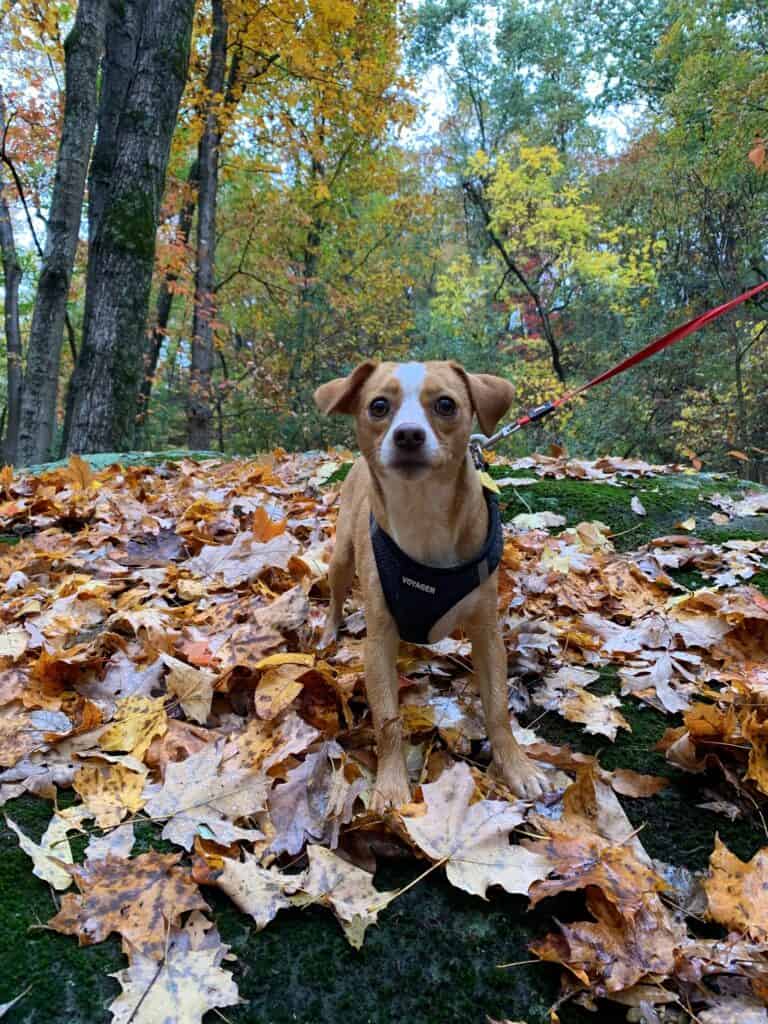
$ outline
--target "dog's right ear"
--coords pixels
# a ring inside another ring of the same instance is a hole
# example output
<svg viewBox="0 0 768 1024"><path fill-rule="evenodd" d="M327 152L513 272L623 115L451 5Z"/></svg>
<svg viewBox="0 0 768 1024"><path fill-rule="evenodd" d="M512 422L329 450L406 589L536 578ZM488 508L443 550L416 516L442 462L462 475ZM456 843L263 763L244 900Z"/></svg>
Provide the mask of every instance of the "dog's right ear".
<svg viewBox="0 0 768 1024"><path fill-rule="evenodd" d="M378 365L375 361L370 360L361 364L347 377L334 379L320 386L314 393L314 400L319 410L326 414L338 413L343 414L350 414L355 412L359 390Z"/></svg>

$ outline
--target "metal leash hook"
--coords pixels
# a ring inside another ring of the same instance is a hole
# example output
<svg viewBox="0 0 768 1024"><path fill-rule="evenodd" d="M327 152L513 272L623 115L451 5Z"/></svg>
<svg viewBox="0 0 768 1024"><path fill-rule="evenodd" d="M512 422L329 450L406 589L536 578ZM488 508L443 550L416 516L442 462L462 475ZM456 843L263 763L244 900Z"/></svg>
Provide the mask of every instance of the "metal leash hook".
<svg viewBox="0 0 768 1024"><path fill-rule="evenodd" d="M508 424L489 437L483 434L473 434L470 438L469 449L475 466L480 472L486 468L486 463L483 454L483 450L489 450L495 447L498 443L519 430L524 426L541 419L558 408L555 401L548 401L530 410L527 414Z"/></svg>
<svg viewBox="0 0 768 1024"><path fill-rule="evenodd" d="M719 317L768 289L768 279L723 304L709 310L670 331L579 387L559 397L548 401L532 409L526 414L501 429L490 437L477 433L470 437L469 449L475 466L481 473L486 467L482 452L491 449L502 440L523 427L539 420L592 388L622 373L695 332Z"/></svg>

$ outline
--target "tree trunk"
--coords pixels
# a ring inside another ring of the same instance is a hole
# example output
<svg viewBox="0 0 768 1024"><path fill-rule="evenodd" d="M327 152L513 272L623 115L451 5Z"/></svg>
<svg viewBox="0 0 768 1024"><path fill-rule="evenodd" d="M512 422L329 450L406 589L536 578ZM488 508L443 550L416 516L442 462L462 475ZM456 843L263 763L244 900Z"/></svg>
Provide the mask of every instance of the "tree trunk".
<svg viewBox="0 0 768 1024"><path fill-rule="evenodd" d="M130 449L134 444L138 398L143 374L145 332L159 214L171 141L188 66L194 0L122 0L110 26L105 73L104 100L99 109L99 149L105 160L94 169L95 196L91 216L89 264L82 345L70 387L64 448L67 453ZM127 51L113 41L126 39L132 26L140 26L131 74L123 90L125 66L116 59ZM123 96L122 109L116 113L109 99ZM111 141L108 152L101 144L102 137ZM109 85L116 75L120 90ZM108 164L110 174L99 177Z"/></svg>
<svg viewBox="0 0 768 1024"><path fill-rule="evenodd" d="M28 346L18 437L18 458L21 464L44 460L50 452L55 429L59 367L68 296L79 233L85 184L96 119L98 69L104 45L106 0L79 0L73 27L65 41L65 109L49 215L44 256L36 295Z"/></svg>
<svg viewBox="0 0 768 1024"><path fill-rule="evenodd" d="M145 358L144 374L140 389L138 417L140 437L144 435L152 390L162 347L167 335L167 330L173 304L174 294L172 287L178 276L174 271L168 271L159 288L155 321L153 325ZM191 193L183 204L179 214L178 239L185 247L188 243L197 202L198 164L196 159L190 168L187 180Z"/></svg>
<svg viewBox="0 0 768 1024"><path fill-rule="evenodd" d="M226 67L227 34L228 29L223 0L212 0L213 21L206 86L209 104L198 152L199 177L196 270L187 427L187 444L192 449L210 449L213 413L211 388L214 357L214 289L216 230L216 213L221 133L217 106L223 98Z"/></svg>
<svg viewBox="0 0 768 1024"><path fill-rule="evenodd" d="M3 443L3 460L8 463L15 462L20 409L22 382L22 346L19 316L19 289L23 271L18 258L9 206L4 192L5 184L0 176L0 251L2 258L4 289L4 324L6 344L7 374L7 430ZM3 95L0 89L0 133L5 131L6 117Z"/></svg>

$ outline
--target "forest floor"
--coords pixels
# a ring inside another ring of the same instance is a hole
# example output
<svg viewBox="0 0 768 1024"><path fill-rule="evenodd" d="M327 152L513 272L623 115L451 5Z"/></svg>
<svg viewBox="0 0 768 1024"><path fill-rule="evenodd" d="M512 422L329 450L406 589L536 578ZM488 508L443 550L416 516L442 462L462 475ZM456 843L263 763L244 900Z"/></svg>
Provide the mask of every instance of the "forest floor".
<svg viewBox="0 0 768 1024"><path fill-rule="evenodd" d="M451 885L440 866L385 907L359 950L351 947L326 905L287 906L262 931L213 884L202 889L223 942L238 959L228 965L244 1002L207 1013L205 1022L384 1024L398 1019L416 1024L484 1024L486 1019L545 1024L561 991L562 968L533 956L527 946L556 929L555 921L581 921L586 915L583 890L548 896L531 909L525 896L490 888L487 901ZM613 469L586 480L561 473L541 477L538 465L498 465L492 471L502 482L503 519L546 512L565 517L550 536L581 523L604 522L616 553L640 560L650 551L675 551L682 566L668 565L664 599L686 599L708 587L719 596L752 588L768 596L768 514L738 504L760 489L735 479L680 471L661 475L622 475ZM767 842L761 788L743 780L743 758L701 761L702 773L686 772L655 747L670 728L684 729L683 713L669 710L655 693L621 694L626 657L590 659L587 645L577 659L582 667L598 666L599 678L589 689L597 698L617 694L616 713L627 720L612 740L533 702L518 716L543 742L597 758L604 772L627 769L668 782L650 798L617 797L649 858L692 872L707 871L717 836L741 860L750 860ZM26 992L4 1018L11 1024L98 1024L111 1020L110 1005L121 990L113 975L127 966L118 934L88 946L47 926L62 898L31 871L32 863L4 818L0 820L0 1003ZM97 550L96 537L123 552L155 528L128 504L111 512L120 527L111 535L97 501L116 484L112 456L93 459L94 474L68 479L68 466L36 467L35 486L4 479L5 501L0 507L0 579L24 571L26 583L0 606L7 631L50 610L40 593L42 548L33 546L46 529L75 545L90 533L90 550ZM198 503L198 529L179 511L172 526L192 551L229 541L224 478L219 464L205 463L199 477L191 461L167 463L168 454L153 458L162 475L144 475L134 465L130 501L167 527L167 521L140 489L157 494L165 472L174 486L180 469L194 485L187 498ZM146 651L164 649L152 625L118 622L112 607L70 631L41 618L40 630L58 651L93 642L103 628L127 637L129 655L144 667ZM314 462L304 497L275 485L270 501L285 508L289 524L318 506L319 531L343 469ZM38 844L54 811L50 800L10 790L19 777L3 772L4 814ZM378 862L375 887L385 892L406 887L430 864L398 836ZM433 756L440 749L481 758L477 738L442 734L434 723L411 737ZM558 649L552 664L513 672L529 693L563 656L563 610L547 612L541 596L533 616L552 623ZM153 851L180 853L178 844L162 838L163 822L133 811L136 856ZM568 999L558 1011L562 1023L626 1021L627 1007L601 1000L597 1016ZM23 698L26 715L37 706L55 715L73 709L60 687L43 678L40 700ZM81 546L61 555L81 590L89 573L99 576ZM5 656L0 682L19 667L35 676L32 644L23 656ZM692 935L705 941L725 935L727 929L710 920L687 922ZM309 626L318 625L314 597L323 593L321 574L314 563L305 584L313 603ZM52 600L68 599L59 566L45 569L45 582L58 590ZM79 804L69 778L58 783L58 810ZM174 633L174 653L186 657L180 637L202 643L202 625ZM82 862L90 835L74 829L70 841L74 862ZM255 494L241 463L230 479L233 490ZM155 589L162 562L150 559L140 587ZM184 601L170 598L166 580L161 607L175 613ZM533 519L534 530L514 536L539 538L538 559L547 536ZM677 679L681 702L694 703L683 676ZM590 612L571 594L573 621ZM352 704L356 727L365 713L358 692ZM670 534L679 538L661 549L645 546ZM679 553L699 542L697 558L689 562ZM41 602L22 616L17 603L22 599ZM125 466L148 461L143 455L119 458ZM650 605L623 618L636 625ZM729 551L753 561L725 564ZM270 599L286 588L269 578ZM141 1021L136 1008L115 1020ZM310 537L299 529L307 565ZM214 865L213 845L201 853ZM587 970L599 995L600 977ZM248 596L268 594L254 584ZM43 747L29 756L44 761ZM717 707L717 692L704 697Z"/></svg>

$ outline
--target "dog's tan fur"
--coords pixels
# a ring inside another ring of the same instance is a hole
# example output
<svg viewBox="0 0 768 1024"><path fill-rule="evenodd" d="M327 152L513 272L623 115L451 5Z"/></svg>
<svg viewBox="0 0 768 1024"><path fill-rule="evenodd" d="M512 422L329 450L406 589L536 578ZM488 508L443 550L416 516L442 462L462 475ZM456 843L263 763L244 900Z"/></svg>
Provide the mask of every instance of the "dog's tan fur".
<svg viewBox="0 0 768 1024"><path fill-rule="evenodd" d="M488 514L481 484L467 449L474 413L485 433L489 435L512 401L511 385L500 377L467 374L458 364L445 362L414 363L421 380L418 398L434 442L427 464L392 466L381 450L391 423L404 399L402 380L408 368L398 364L365 362L348 377L330 381L316 390L315 401L322 412L354 414L362 457L356 461L343 486L335 547L329 572L330 604L321 646L333 641L342 619L345 596L357 571L363 594L367 632L365 647L366 691L372 714L378 754L378 770L373 805L376 810L410 801L398 705L397 659L399 636L381 587L369 532L371 510L379 524L413 560L438 567L454 566L477 555L488 532ZM461 626L472 644L472 656L493 754L494 769L517 795L534 799L544 790L543 776L521 750L512 733L507 698L507 663L497 613L498 582L497 571L439 620L428 635L433 643ZM375 419L368 410L373 399L388 398L392 415ZM450 397L456 404L456 414L447 418L434 411L437 398Z"/></svg>

